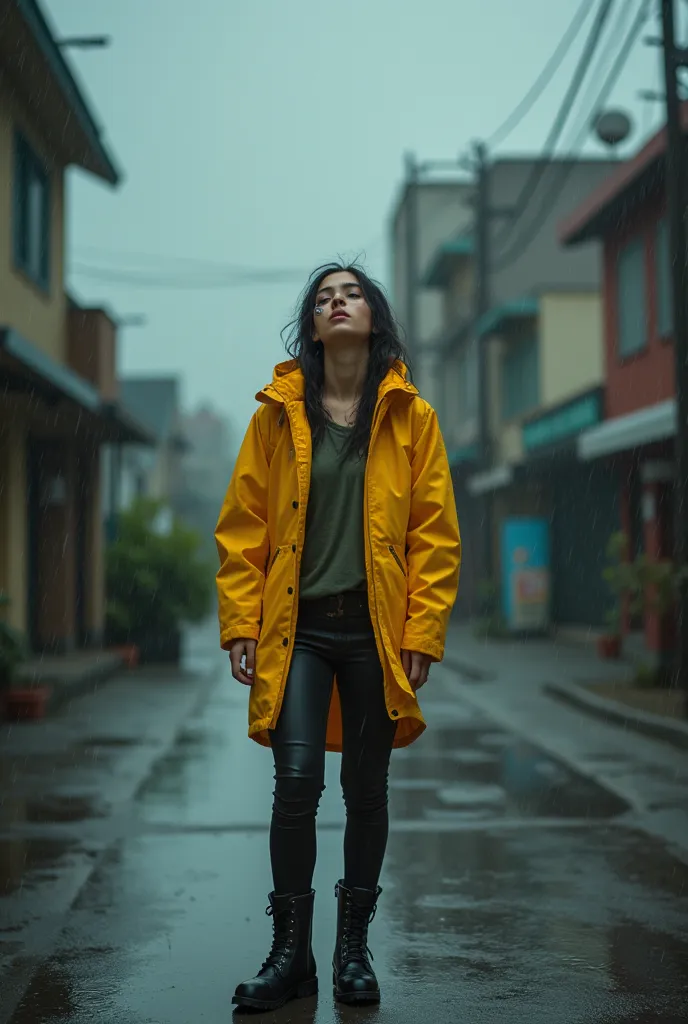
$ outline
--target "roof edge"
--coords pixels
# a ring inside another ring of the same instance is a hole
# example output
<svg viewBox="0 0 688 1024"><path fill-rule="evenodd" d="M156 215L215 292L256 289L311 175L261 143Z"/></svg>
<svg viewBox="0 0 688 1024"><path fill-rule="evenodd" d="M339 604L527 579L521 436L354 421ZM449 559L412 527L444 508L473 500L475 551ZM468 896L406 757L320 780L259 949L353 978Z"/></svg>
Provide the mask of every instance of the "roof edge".
<svg viewBox="0 0 688 1024"><path fill-rule="evenodd" d="M79 124L96 163L101 169L99 176L113 186L121 182L121 173L100 137L100 130L91 111L58 46L48 23L36 0L13 0L39 48L66 101L73 112Z"/></svg>

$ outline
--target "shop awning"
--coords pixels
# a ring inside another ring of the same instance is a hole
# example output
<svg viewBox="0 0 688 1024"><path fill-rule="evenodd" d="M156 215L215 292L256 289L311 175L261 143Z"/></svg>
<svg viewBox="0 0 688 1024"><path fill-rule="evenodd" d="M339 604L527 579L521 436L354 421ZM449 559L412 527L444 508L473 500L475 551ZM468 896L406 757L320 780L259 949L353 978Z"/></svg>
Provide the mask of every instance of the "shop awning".
<svg viewBox="0 0 688 1024"><path fill-rule="evenodd" d="M512 483L514 476L514 468L510 465L504 464L474 475L467 479L467 488L470 494L474 496L495 491L508 486Z"/></svg>
<svg viewBox="0 0 688 1024"><path fill-rule="evenodd" d="M0 389L15 393L36 395L52 405L65 401L78 407L85 415L85 424L93 424L102 443L156 444L155 433L144 425L118 402L103 401L99 390L70 368L57 362L14 330L0 327Z"/></svg>
<svg viewBox="0 0 688 1024"><path fill-rule="evenodd" d="M613 418L581 434L578 439L578 454L580 459L587 461L669 438L677 433L677 408L675 400L671 399L623 416Z"/></svg>
<svg viewBox="0 0 688 1024"><path fill-rule="evenodd" d="M102 404L100 411L109 428L107 432L107 443L120 444L154 445L157 443L157 438L152 431L138 420L120 404L111 402Z"/></svg>
<svg viewBox="0 0 688 1024"><path fill-rule="evenodd" d="M507 302L490 310L477 321L475 330L478 337L483 337L493 334L498 334L517 322L537 317L539 313L539 301L537 297L529 296L524 296L519 299Z"/></svg>
<svg viewBox="0 0 688 1024"><path fill-rule="evenodd" d="M4 380L10 390L33 391L50 400L67 399L92 412L97 412L101 405L101 398L97 389L70 368L58 363L13 329L0 327L0 351L5 357L0 363L0 380Z"/></svg>
<svg viewBox="0 0 688 1024"><path fill-rule="evenodd" d="M433 254L428 267L422 279L422 284L427 288L443 288L447 286L452 272L457 263L462 260L473 256L474 250L473 239L471 235L463 235L453 239L448 240L440 244Z"/></svg>

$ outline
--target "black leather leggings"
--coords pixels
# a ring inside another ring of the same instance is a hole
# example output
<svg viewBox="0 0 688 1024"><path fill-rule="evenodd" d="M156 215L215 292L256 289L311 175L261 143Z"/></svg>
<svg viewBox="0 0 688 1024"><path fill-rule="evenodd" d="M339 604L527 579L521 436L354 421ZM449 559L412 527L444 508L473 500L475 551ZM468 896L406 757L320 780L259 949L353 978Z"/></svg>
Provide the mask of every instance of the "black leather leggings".
<svg viewBox="0 0 688 1024"><path fill-rule="evenodd" d="M336 672L342 714L343 742L341 781L346 810L344 849L345 885L373 890L378 882L388 837L387 783L389 762L396 725L386 712L382 672L365 594L350 592L342 598L300 603L293 654L281 710L275 729L270 734L275 766L275 787L270 836L270 850L275 893L302 893L310 891L316 858L316 815L324 783L326 729L334 676Z"/></svg>

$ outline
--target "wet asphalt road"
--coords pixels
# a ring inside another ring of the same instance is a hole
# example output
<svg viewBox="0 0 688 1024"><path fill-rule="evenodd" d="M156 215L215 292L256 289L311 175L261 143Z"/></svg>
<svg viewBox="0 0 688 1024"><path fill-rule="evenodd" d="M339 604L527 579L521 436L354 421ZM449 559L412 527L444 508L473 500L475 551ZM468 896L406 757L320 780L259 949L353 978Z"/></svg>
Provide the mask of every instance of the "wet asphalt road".
<svg viewBox="0 0 688 1024"><path fill-rule="evenodd" d="M515 737L464 703L452 675L444 670L425 689L423 704L430 727L416 745L394 754L391 787L392 828L378 913L371 929L371 945L384 996L380 1008L352 1009L333 1005L329 970L335 927L334 885L341 872L342 815L337 755L328 755L328 784L320 810L314 941L321 983L319 998L293 1003L275 1013L249 1015L263 1022L415 1021L568 1024L674 1024L688 1020L688 867L670 856L660 842L625 824L623 802ZM272 785L271 756L245 738L245 691L225 675L190 704L177 740L121 805L104 794L126 790L127 769L118 758L119 746L141 754L110 715L110 731L61 752L38 800L18 807L4 801L0 850L5 896L0 903L0 981L9 1001L0 1001L0 1024L187 1024L230 1020L233 986L256 971L269 946L270 920L263 914L269 883L267 835ZM189 700L182 684L168 697L160 685L153 701ZM41 922L31 950L27 918ZM29 984L10 1001L20 976ZM4 782L13 768L4 760Z"/></svg>

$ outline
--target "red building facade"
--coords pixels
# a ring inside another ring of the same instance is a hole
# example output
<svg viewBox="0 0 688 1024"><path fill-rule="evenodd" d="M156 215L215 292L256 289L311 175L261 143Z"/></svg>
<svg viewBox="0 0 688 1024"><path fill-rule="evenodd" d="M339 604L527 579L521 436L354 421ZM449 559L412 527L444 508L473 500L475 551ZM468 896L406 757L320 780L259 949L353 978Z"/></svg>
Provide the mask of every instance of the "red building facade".
<svg viewBox="0 0 688 1024"><path fill-rule="evenodd" d="M671 272L664 178L666 135L664 129L653 136L635 158L625 163L571 215L561 228L560 237L567 246L598 237L604 249L603 297L605 325L605 421L579 439L580 458L604 460L619 482L623 528L629 537L632 555L644 554L652 561L671 559L673 548L673 477L674 473L673 440L676 430L675 371L671 301ZM651 612L646 614L643 623L630 623L644 628L647 648L660 654L673 645L673 622ZM682 109L684 125L688 129L688 103Z"/></svg>

